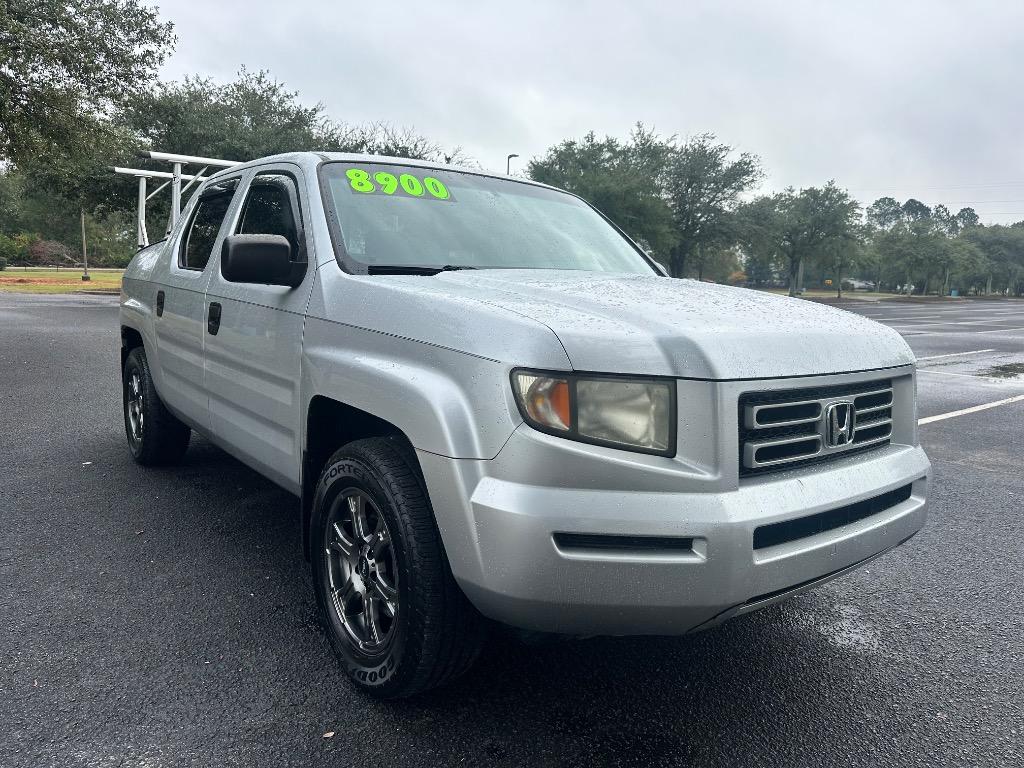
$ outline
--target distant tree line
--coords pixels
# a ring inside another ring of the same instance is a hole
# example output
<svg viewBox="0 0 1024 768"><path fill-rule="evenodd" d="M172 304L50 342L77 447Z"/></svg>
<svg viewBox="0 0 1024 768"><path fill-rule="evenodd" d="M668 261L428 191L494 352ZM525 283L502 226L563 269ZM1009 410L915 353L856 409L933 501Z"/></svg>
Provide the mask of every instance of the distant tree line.
<svg viewBox="0 0 1024 768"><path fill-rule="evenodd" d="M565 188L592 202L667 267L672 275L763 287L788 287L792 295L806 286L835 288L839 293L844 285L922 294L959 292L1024 294L1024 224L982 226L974 209L964 208L953 214L942 204L931 208L914 198L901 203L890 197L880 198L865 209L833 180L819 186L758 195L754 193L764 174L758 157L739 152L707 133L680 142L674 137L663 138L639 124L627 139L599 138L593 133L558 144L530 163L527 173L536 180Z"/></svg>
<svg viewBox="0 0 1024 768"><path fill-rule="evenodd" d="M149 149L241 160L298 150L350 151L461 162L460 150L447 150L413 131L384 124L352 125L330 119L321 104L308 106L267 72L242 70L234 81L222 85L196 75L177 82L159 82L156 71L175 45L173 28L142 0L0 0L0 264L74 263L80 258L82 217L92 261L123 266L135 251L134 190L130 180L110 174L109 165L140 165L138 150ZM982 226L975 211L883 197L864 208L833 180L814 187L758 195L764 172L760 159L704 133L689 138L663 137L639 123L626 139L588 135L559 143L528 164L529 177L574 192L594 204L664 264L672 275L755 286L788 288L857 286L917 293L1024 293L1024 224ZM149 231L158 234L165 224L169 200L165 194L151 201Z"/></svg>

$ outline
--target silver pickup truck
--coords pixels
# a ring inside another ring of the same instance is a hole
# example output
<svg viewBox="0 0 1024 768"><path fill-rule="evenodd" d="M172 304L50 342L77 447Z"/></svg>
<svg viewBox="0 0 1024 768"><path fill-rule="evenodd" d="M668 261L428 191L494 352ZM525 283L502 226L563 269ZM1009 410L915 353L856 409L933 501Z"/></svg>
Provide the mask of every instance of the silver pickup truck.
<svg viewBox="0 0 1024 768"><path fill-rule="evenodd" d="M125 274L120 309L125 427L131 453L144 466L180 460L193 430L300 498L302 532L327 635L354 684L382 698L404 697L447 681L470 666L493 622L533 632L578 636L689 633L763 607L852 570L911 538L925 523L929 462L916 436L915 358L899 334L858 316L814 303L665 276L659 265L593 207L571 194L540 184L442 165L374 156L296 153L238 165L204 178L165 239L138 252Z"/></svg>

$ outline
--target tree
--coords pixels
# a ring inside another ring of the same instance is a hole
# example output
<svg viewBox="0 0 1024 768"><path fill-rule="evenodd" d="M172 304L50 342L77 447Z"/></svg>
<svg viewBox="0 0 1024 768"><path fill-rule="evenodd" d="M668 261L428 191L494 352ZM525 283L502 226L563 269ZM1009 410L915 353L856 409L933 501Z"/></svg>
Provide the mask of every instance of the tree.
<svg viewBox="0 0 1024 768"><path fill-rule="evenodd" d="M701 280L708 280L720 283L737 282L737 275L742 283L747 276L743 269L741 255L737 247L731 245L727 247L718 247L702 248L696 277Z"/></svg>
<svg viewBox="0 0 1024 768"><path fill-rule="evenodd" d="M919 221L925 219L930 218L931 214L931 209L916 199L910 198L902 205L902 211L905 218L910 221Z"/></svg>
<svg viewBox="0 0 1024 768"><path fill-rule="evenodd" d="M984 227L978 226L965 230L961 236L963 240L975 246L983 257L983 266L987 268L985 292L991 293L995 285L999 285L999 293L1018 294L1024 293L1024 285L1021 280L1024 275L1024 227L1016 225L1009 226L993 225Z"/></svg>
<svg viewBox="0 0 1024 768"><path fill-rule="evenodd" d="M671 248L669 264L671 275L681 277L685 274L689 260L695 256L698 260L698 276L702 273L705 251L726 246L736 239L735 221L730 214L737 206L740 196L760 181L763 175L759 159L750 153L743 153L731 160L734 149L729 145L717 142L713 134L704 133L690 139L670 152L665 175L665 194L672 212L676 244Z"/></svg>
<svg viewBox="0 0 1024 768"><path fill-rule="evenodd" d="M788 266L790 296L797 295L801 287L801 277L805 261L822 255L827 247L835 246L840 241L857 238L860 208L858 203L831 180L823 187L810 187L797 191L791 188L772 196L759 198L742 209L748 241L762 251L769 250Z"/></svg>
<svg viewBox="0 0 1024 768"><path fill-rule="evenodd" d="M914 284L924 292L927 288L927 279L914 280L923 277L921 272L926 272L934 265L930 262L940 245L941 236L932 227L930 219L919 221L902 221L890 230L877 234L873 246L883 264L893 283L902 284L904 292L909 293Z"/></svg>
<svg viewBox="0 0 1024 768"><path fill-rule="evenodd" d="M829 239L822 248L821 255L821 260L823 264L832 274L836 289L837 299L842 299L843 279L849 277L853 269L862 261L864 254L863 244L866 233L864 226L852 228L841 236Z"/></svg>
<svg viewBox="0 0 1024 768"><path fill-rule="evenodd" d="M738 203L739 197L762 177L759 159L746 152L733 159L733 148L717 142L712 134L701 134L679 145L673 136L663 139L639 123L625 142L608 136L600 141L592 131L580 140L568 140L551 148L543 158L532 160L528 166L530 178L571 191L589 201L668 266L672 276L681 277L693 266L699 278L713 259L736 242L735 220L731 215Z"/></svg>
<svg viewBox="0 0 1024 768"><path fill-rule="evenodd" d="M980 220L978 215L972 207L964 207L959 210L955 217L961 231L971 227L978 226Z"/></svg>
<svg viewBox="0 0 1024 768"><path fill-rule="evenodd" d="M756 286L760 287L775 283L786 266L786 259L781 251L782 234L781 230L783 223L779 207L779 195L765 195L740 205L734 213L734 229L738 243L742 252L745 271L750 281Z"/></svg>
<svg viewBox="0 0 1024 768"><path fill-rule="evenodd" d="M26 178L22 171L16 169L0 174L0 232L16 236L25 235L38 242L25 253L15 259L18 263L29 262L43 264L64 263L81 260L81 210L77 202L70 200L35 180ZM124 266L135 251L133 213L111 209L101 213L85 213L90 262L98 266Z"/></svg>
<svg viewBox="0 0 1024 768"><path fill-rule="evenodd" d="M138 93L119 110L116 120L128 129L140 147L158 149L162 151L243 161L285 152L310 150L343 151L362 148L362 143L353 130L331 121L325 115L322 105L306 106L299 101L297 92L291 91L265 71L251 72L243 68L235 81L221 85L208 78L193 76L178 82L161 83L149 92Z"/></svg>
<svg viewBox="0 0 1024 768"><path fill-rule="evenodd" d="M569 139L549 149L544 157L532 159L528 165L529 178L567 190L590 202L640 244L649 249L662 261L667 263L669 251L675 240L672 222L672 213L662 193L667 159L671 151L671 140L665 141L639 123L625 143L611 136L599 140L592 131L579 140Z"/></svg>
<svg viewBox="0 0 1024 768"><path fill-rule="evenodd" d="M947 236L952 236L958 233L959 229L959 223L944 204L937 204L932 210L931 214L934 224L939 231Z"/></svg>
<svg viewBox="0 0 1024 768"><path fill-rule="evenodd" d="M973 292L981 294L989 288L988 282L992 269L991 261L986 253L975 243L962 234L952 241L954 246L961 249L951 274L948 288L957 287L964 295Z"/></svg>
<svg viewBox="0 0 1024 768"><path fill-rule="evenodd" d="M0 262L4 265L10 265L22 259L24 254L27 250L24 243L0 232Z"/></svg>
<svg viewBox="0 0 1024 768"><path fill-rule="evenodd" d="M866 211L866 219L873 227L887 231L904 218L903 208L898 201L891 197L883 197L876 200Z"/></svg>
<svg viewBox="0 0 1024 768"><path fill-rule="evenodd" d="M866 235L868 246L862 254L860 264L869 270L875 284L874 291L880 291L883 281L883 277L891 267L884 249L879 247L879 243L886 233L891 231L907 219L903 207L896 199L887 196L875 200L865 211Z"/></svg>
<svg viewBox="0 0 1024 768"><path fill-rule="evenodd" d="M0 6L0 158L16 163L44 156L73 156L88 148L97 132L110 131L108 114L135 92L149 86L175 41L171 24L160 21L155 10L138 0L6 0Z"/></svg>
<svg viewBox="0 0 1024 768"><path fill-rule="evenodd" d="M979 269L986 261L984 254L975 249L965 248L944 240L955 238L967 229L978 226L979 218L972 208L962 208L954 216L944 204L938 204L931 208L916 199L909 199L902 205L890 197L882 197L871 204L866 211L869 245L862 263L873 267L876 277L876 287L881 284L883 274L900 275L893 282L901 282L906 286L919 285L921 293L927 293L932 279L941 276L941 294L949 294L954 277L962 277L972 269ZM920 277L919 283L911 282Z"/></svg>
<svg viewBox="0 0 1024 768"><path fill-rule="evenodd" d="M943 271L942 295L946 296L950 295L955 281L972 278L984 270L986 259L977 246L967 240L960 238L950 238L939 257L939 264Z"/></svg>
<svg viewBox="0 0 1024 768"><path fill-rule="evenodd" d="M23 265L29 262L31 248L38 239L37 235L22 233L12 236L8 236L0 233L0 257L8 264L16 263Z"/></svg>
<svg viewBox="0 0 1024 768"><path fill-rule="evenodd" d="M183 154L245 161L276 154L299 151L347 151L436 160L458 158L462 150L443 152L440 146L410 129L393 127L383 122L358 127L329 119L322 104L304 105L296 91L292 91L266 71L253 72L242 68L234 81L221 85L208 78L188 77L179 82L162 83L151 91L134 95L116 114L116 121L130 134L131 155L144 148ZM101 167L102 177L90 176L90 186L97 194L94 204L111 203L115 189L117 200L132 201L125 179L112 179ZM168 200L155 197L151 212L158 221L165 220Z"/></svg>
<svg viewBox="0 0 1024 768"><path fill-rule="evenodd" d="M346 151L440 160L443 154L440 146L407 128L397 128L381 122L363 126L353 126L330 119L321 103L308 106L300 102L298 91L292 91L266 71L252 72L242 67L235 81L220 85L208 78L187 77L181 82L162 83L150 92L135 94L117 114L117 119L133 136L140 146L191 155L216 157L245 161L274 154L299 151ZM445 155L453 160L462 153L457 149Z"/></svg>

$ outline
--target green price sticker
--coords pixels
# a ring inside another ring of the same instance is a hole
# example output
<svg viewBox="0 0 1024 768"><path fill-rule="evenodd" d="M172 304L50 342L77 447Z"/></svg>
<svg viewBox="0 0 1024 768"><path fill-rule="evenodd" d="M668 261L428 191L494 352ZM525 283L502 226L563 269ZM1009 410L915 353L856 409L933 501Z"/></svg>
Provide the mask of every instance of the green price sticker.
<svg viewBox="0 0 1024 768"><path fill-rule="evenodd" d="M371 172L362 168L350 168L345 172L353 193L372 194L449 201L455 201L445 184L435 177L427 176L422 177L406 172L397 175L387 171Z"/></svg>

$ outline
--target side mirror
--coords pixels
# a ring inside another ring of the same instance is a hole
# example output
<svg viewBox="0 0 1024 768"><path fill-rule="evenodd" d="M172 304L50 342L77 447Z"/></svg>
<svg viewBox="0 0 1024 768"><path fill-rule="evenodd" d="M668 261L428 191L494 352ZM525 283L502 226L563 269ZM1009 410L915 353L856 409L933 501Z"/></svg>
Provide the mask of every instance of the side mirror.
<svg viewBox="0 0 1024 768"><path fill-rule="evenodd" d="M221 257L221 273L226 281L238 283L248 283L296 287L302 282L307 266L306 262L292 262L290 241L280 235L253 235L233 235L226 237L223 243Z"/></svg>

